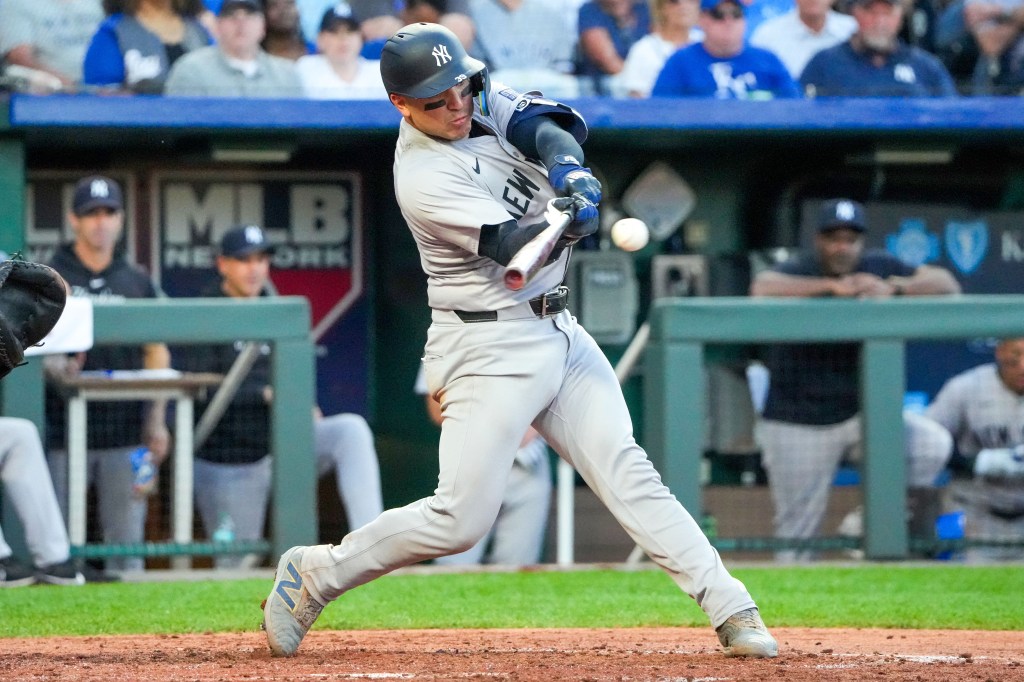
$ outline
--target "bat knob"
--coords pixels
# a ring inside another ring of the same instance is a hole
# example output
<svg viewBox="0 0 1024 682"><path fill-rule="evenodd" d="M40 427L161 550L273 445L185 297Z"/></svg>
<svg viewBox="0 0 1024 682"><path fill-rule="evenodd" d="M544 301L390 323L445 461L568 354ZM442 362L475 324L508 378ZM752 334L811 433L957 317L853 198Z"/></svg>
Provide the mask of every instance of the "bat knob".
<svg viewBox="0 0 1024 682"><path fill-rule="evenodd" d="M526 282L526 279L523 272L516 270L505 271L504 278L505 287L510 290L517 291L523 288Z"/></svg>

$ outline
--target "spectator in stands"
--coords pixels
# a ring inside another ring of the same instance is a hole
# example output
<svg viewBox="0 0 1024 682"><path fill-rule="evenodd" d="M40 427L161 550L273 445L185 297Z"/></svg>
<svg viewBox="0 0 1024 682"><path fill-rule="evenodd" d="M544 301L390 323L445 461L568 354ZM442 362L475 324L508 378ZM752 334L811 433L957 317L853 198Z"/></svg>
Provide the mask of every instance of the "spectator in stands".
<svg viewBox="0 0 1024 682"><path fill-rule="evenodd" d="M404 25L421 21L442 24L454 32L468 51L475 41L475 30L468 8L469 0L405 0L401 2L394 0L348 0L354 15L360 19L364 42L363 56L368 59L375 60L380 58L380 53L386 40ZM304 28L307 35L313 35L317 28L317 19L329 8L335 4L336 0L298 0Z"/></svg>
<svg viewBox="0 0 1024 682"><path fill-rule="evenodd" d="M0 528L0 587L15 587L29 585L37 581L57 585L80 585L85 583L85 578L70 557L69 539L47 466L39 431L30 420L0 416L0 480L5 498L12 506L22 525L26 543L34 564L34 568L17 561Z"/></svg>
<svg viewBox="0 0 1024 682"><path fill-rule="evenodd" d="M978 46L967 26L963 11L967 0L954 0L940 11L935 26L934 51L949 71L961 93L967 94L971 92L973 75L978 59Z"/></svg>
<svg viewBox="0 0 1024 682"><path fill-rule="evenodd" d="M978 57L971 80L970 94L981 95L1018 94L1024 84L1024 38L1021 31L1024 26L1024 0L966 0L963 9L964 22L978 49Z"/></svg>
<svg viewBox="0 0 1024 682"><path fill-rule="evenodd" d="M927 52L934 54L936 47L935 40L939 11L939 7L945 4L946 0L902 0L904 6L905 18L899 34L900 39L906 44L918 47Z"/></svg>
<svg viewBox="0 0 1024 682"><path fill-rule="evenodd" d="M540 563L552 494L551 468L546 442L531 426L521 442L511 469L498 515L490 531L472 548L456 554L439 557L433 560L438 565L489 564L511 566L526 566ZM423 395L428 416L435 425L440 427L443 419L441 406L436 397L428 393L426 377L421 364L415 383L415 392Z"/></svg>
<svg viewBox="0 0 1024 682"><path fill-rule="evenodd" d="M652 97L712 97L718 99L762 99L799 97L799 89L781 61L773 53L749 45L745 39L744 5L736 0L702 0L699 24L705 35L703 42L683 48L668 58L652 89Z"/></svg>
<svg viewBox="0 0 1024 682"><path fill-rule="evenodd" d="M580 7L578 17L579 61L577 72L580 77L583 94L592 94L605 96L624 94L616 79L624 66L630 47L650 32L651 20L648 6L645 1L627 0L590 0Z"/></svg>
<svg viewBox="0 0 1024 682"><path fill-rule="evenodd" d="M95 31L105 17L99 0L66 0L61 2L28 0L1 0L0 5L0 61L7 67L21 67L48 74L45 79L54 89L75 89L82 82L82 67L86 50Z"/></svg>
<svg viewBox="0 0 1024 682"><path fill-rule="evenodd" d="M905 45L898 37L905 10L899 0L854 0L853 15L858 25L858 31L846 42L819 52L809 61L800 78L807 97L858 96L865 97L908 96L919 97L956 96L957 92L951 76L938 58L917 47Z"/></svg>
<svg viewBox="0 0 1024 682"><path fill-rule="evenodd" d="M104 0L104 8L108 15L93 37L86 53L83 67L84 82L91 85L106 86L135 93L158 94L162 92L170 68L179 57L193 50L212 44L213 38L197 18L203 11L201 0Z"/></svg>
<svg viewBox="0 0 1024 682"><path fill-rule="evenodd" d="M837 12L832 9L835 0L796 0L795 8L784 14L762 23L751 35L750 44L770 51L779 57L794 79L798 79L805 66L812 56L823 49L835 46L848 40L857 29L857 23L851 16Z"/></svg>
<svg viewBox="0 0 1024 682"><path fill-rule="evenodd" d="M258 344L258 356L207 439L195 452L195 501L204 527L211 537L218 528L231 528L237 541L261 539L272 481L270 450L270 403L274 399L269 381L269 346ZM324 417L314 408L314 431L318 473L322 476L333 470L350 529L357 529L383 512L379 467L371 430L363 417L348 413ZM262 229L254 225L239 225L227 231L221 239L216 264L220 278L201 292L206 297L252 299L275 295L269 276L272 247ZM182 348L178 365L189 371L227 373L246 345L235 343L210 347L196 345ZM259 558L219 556L214 562L218 568L249 567ZM202 414L207 405L199 405L197 413Z"/></svg>
<svg viewBox="0 0 1024 682"><path fill-rule="evenodd" d="M246 97L302 97L302 88L293 62L266 53L259 45L265 34L265 20L261 0L225 0L220 8L217 19L218 44L195 50L180 58L172 67L165 86L165 94L180 96Z"/></svg>
<svg viewBox="0 0 1024 682"><path fill-rule="evenodd" d="M88 450L88 480L95 483L103 541L108 544L143 543L148 503L147 492L135 489L132 455L141 446L148 448L153 464L158 467L168 453L169 435L166 423L166 400L148 402L94 402L88 405L87 424ZM73 295L109 302L135 298L150 299L163 295L147 274L127 261L119 247L124 224L124 205L121 187L113 179L99 175L82 178L75 186L68 221L76 239L60 248L49 264L70 284ZM45 356L44 365L49 380L46 397L47 434L52 479L66 519L68 510L68 460L66 448L66 403L59 390L60 382L83 371L110 370L167 369L170 365L170 352L162 342L141 346L96 346L84 354ZM105 560L108 571L142 571L145 565L141 557L112 557Z"/></svg>
<svg viewBox="0 0 1024 682"><path fill-rule="evenodd" d="M305 55L314 54L316 50L315 46L306 40L300 25L300 16L295 0L264 0L266 24L266 34L261 43L263 50L269 54L294 61Z"/></svg>
<svg viewBox="0 0 1024 682"><path fill-rule="evenodd" d="M858 388L859 346L855 344L783 344L767 348L765 363L769 371L769 388L762 415L755 427L775 509L774 526L776 538L805 539L818 535L837 468L844 457L858 460L862 439ZM799 297L888 298L894 296L952 294L960 292L959 284L947 270L934 266L909 267L883 250L864 250L866 223L863 205L848 199L833 199L822 204L812 250L802 251L796 256L756 275L749 290L753 297ZM920 512L912 522L912 533L933 533L937 493L934 485L952 453L952 438L943 427L922 415L904 412L904 428L911 506ZM807 552L785 551L776 554L777 559L787 561L810 558Z"/></svg>
<svg viewBox="0 0 1024 682"><path fill-rule="evenodd" d="M668 57L681 48L703 39L703 32L696 26L699 15L700 0L651 0L650 8L653 24L653 30L634 44L630 49L619 77L620 88L628 97L639 98L649 97L655 81Z"/></svg>
<svg viewBox="0 0 1024 682"><path fill-rule="evenodd" d="M958 374L947 381L927 410L927 414L950 430L957 441L959 454L973 459L973 480L965 486L955 488L955 500L965 505L966 538L1020 541L1024 536L1024 395L1024 337L1001 339L995 347L995 362L981 365ZM968 551L968 558L1024 560L1024 551L1019 547L974 548Z"/></svg>
<svg viewBox="0 0 1024 682"><path fill-rule="evenodd" d="M544 0L472 0L470 4L471 17L477 30L477 54L487 63L491 77L496 81L510 86L520 91L539 90L548 96L558 98L572 98L578 96L579 90L574 73L575 42L566 38L572 34L564 21L564 15Z"/></svg>
<svg viewBox="0 0 1024 682"><path fill-rule="evenodd" d="M386 99L387 95L380 72L378 61L368 60L360 56L363 43L359 24L347 3L342 3L326 11L320 25L317 40L318 54L301 57L295 65L307 97L315 99Z"/></svg>

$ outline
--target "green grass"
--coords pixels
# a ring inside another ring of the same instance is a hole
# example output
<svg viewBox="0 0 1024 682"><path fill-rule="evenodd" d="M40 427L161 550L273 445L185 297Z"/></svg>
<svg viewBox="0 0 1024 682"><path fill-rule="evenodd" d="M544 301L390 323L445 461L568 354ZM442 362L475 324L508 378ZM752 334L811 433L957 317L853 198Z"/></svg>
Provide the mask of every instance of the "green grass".
<svg viewBox="0 0 1024 682"><path fill-rule="evenodd" d="M573 572L537 572L387 576L350 592L326 610L315 627L325 629L706 626L706 616L660 571L585 570ZM997 567L869 565L861 567L742 568L732 571L755 596L769 626L852 627L1024 630L1024 609L1019 608L1018 586L1024 581L1024 566ZM42 586L0 591L0 637L29 636L242 631L257 629L262 616L258 603L269 593L270 580L96 584L78 588Z"/></svg>

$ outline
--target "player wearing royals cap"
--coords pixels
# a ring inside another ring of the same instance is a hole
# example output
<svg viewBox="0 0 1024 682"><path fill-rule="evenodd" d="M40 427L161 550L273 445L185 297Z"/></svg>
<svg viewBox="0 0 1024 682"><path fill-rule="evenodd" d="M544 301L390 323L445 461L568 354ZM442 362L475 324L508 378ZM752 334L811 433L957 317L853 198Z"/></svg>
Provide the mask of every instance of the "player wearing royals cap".
<svg viewBox="0 0 1024 682"><path fill-rule="evenodd" d="M695 521L665 486L633 436L631 421L615 372L597 344L566 309L567 290L561 286L573 242L596 231L601 186L583 165L586 127L579 114L567 106L489 82L484 64L467 56L454 35L436 24L414 24L401 29L385 45L380 67L393 104L402 115L394 170L397 199L420 252L432 315L423 361L429 394L439 400L442 412L438 483L434 495L383 515L336 544L292 548L280 558L275 582L264 608L267 638L274 655L292 655L325 605L361 584L411 563L465 550L475 544L494 523L520 439L531 425L576 469L632 537L709 616L728 655L768 657L777 655L777 645L762 623L754 601L742 583L731 576ZM520 248L549 226L544 211L551 200L573 217L552 257L525 286L511 290L505 287L505 267Z"/></svg>

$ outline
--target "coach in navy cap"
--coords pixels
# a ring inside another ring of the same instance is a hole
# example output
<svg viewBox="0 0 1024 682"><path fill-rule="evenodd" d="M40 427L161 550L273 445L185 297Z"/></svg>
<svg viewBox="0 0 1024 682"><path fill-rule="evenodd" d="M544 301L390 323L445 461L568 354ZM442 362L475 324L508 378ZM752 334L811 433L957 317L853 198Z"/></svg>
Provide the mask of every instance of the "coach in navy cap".
<svg viewBox="0 0 1024 682"><path fill-rule="evenodd" d="M219 251L220 255L230 258L241 259L255 253L273 254L274 248L269 242L263 229L256 225L251 224L247 225L239 225L231 228L222 237Z"/></svg>
<svg viewBox="0 0 1024 682"><path fill-rule="evenodd" d="M840 228L847 228L863 233L867 228L863 204L849 199L841 198L826 201L821 205L818 227L818 231L823 232Z"/></svg>
<svg viewBox="0 0 1024 682"><path fill-rule="evenodd" d="M94 175L80 179L75 187L72 203L72 211L77 216L84 216L98 209L107 209L114 212L122 211L124 207L122 190L119 184L111 178L98 175Z"/></svg>

